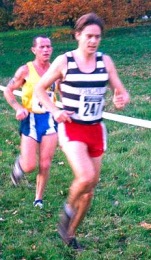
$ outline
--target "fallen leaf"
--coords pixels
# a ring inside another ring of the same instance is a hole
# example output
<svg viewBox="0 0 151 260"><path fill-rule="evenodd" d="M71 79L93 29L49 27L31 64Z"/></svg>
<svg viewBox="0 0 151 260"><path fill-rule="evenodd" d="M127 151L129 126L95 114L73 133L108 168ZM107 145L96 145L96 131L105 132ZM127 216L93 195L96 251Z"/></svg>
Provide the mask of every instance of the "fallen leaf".
<svg viewBox="0 0 151 260"><path fill-rule="evenodd" d="M17 210L12 213L14 215L15 215L19 212Z"/></svg>
<svg viewBox="0 0 151 260"><path fill-rule="evenodd" d="M58 162L59 165L64 165L64 164L63 160L62 162Z"/></svg>

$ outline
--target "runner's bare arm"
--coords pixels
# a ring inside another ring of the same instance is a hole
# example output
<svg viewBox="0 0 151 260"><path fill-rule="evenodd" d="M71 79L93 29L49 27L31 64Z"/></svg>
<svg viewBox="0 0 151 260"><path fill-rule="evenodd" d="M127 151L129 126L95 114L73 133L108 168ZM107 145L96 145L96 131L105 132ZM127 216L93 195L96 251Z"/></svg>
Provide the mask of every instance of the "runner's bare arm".
<svg viewBox="0 0 151 260"><path fill-rule="evenodd" d="M44 106L46 109L48 111L52 113L55 119L58 123L67 121L71 122L70 115L74 112L64 111L66 110L61 110L51 101L50 100L46 92L46 89L55 82L63 78L66 72L67 68L67 62L66 57L65 55L61 55L57 57L51 65L47 72L44 74L38 83L35 87L35 90L34 90L37 97Z"/></svg>
<svg viewBox="0 0 151 260"><path fill-rule="evenodd" d="M21 66L16 72L14 76L9 82L6 87L6 89L4 91L4 97L5 97L7 101L13 109L17 110L18 108L22 107L21 104L18 103L14 94L13 95L13 91L18 89L21 88L24 82L25 74L27 73L27 69L25 65L23 66Z"/></svg>
<svg viewBox="0 0 151 260"><path fill-rule="evenodd" d="M4 96L7 101L12 108L16 111L16 118L17 120L21 120L25 118L28 114L28 111L24 108L23 107L17 100L14 94L13 95L13 91L18 89L22 87L22 86L25 81L25 76L27 75L28 71L27 67L28 66L24 65L17 70L14 76L9 82L6 87L4 91Z"/></svg>
<svg viewBox="0 0 151 260"><path fill-rule="evenodd" d="M104 56L104 60L107 70L109 74L109 85L110 87L113 91L114 92L113 101L114 104L117 109L123 109L127 103L128 104L130 101L130 99L128 91L127 91L119 77L118 73L113 61L112 60L109 56L105 55Z"/></svg>

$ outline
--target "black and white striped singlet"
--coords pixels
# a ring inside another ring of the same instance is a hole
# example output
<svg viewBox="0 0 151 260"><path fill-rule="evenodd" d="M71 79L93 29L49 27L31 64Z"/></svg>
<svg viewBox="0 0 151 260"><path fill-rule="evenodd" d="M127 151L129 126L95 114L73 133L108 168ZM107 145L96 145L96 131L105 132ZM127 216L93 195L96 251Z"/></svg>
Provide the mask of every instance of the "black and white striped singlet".
<svg viewBox="0 0 151 260"><path fill-rule="evenodd" d="M90 124L96 123L101 121L103 109L104 109L104 96L106 92L106 87L108 80L108 74L106 70L105 65L103 61L103 55L100 51L96 53L96 67L94 71L90 73L81 72L77 65L71 51L66 53L68 63L67 68L67 72L64 80L61 84L62 100L63 106L65 110L74 111L75 113L70 117L75 121L79 123Z"/></svg>

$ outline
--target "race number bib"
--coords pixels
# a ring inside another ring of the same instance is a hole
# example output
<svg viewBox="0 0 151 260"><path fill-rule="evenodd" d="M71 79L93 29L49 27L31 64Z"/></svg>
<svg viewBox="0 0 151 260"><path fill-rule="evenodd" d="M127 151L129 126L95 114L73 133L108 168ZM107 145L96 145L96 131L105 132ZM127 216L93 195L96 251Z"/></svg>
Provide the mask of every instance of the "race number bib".
<svg viewBox="0 0 151 260"><path fill-rule="evenodd" d="M102 115L104 103L104 99L102 95L84 95L86 96L81 96L80 99L79 107L79 111L78 115L80 120L87 121L94 121L100 119Z"/></svg>
<svg viewBox="0 0 151 260"><path fill-rule="evenodd" d="M36 96L37 95L33 95L32 102L32 111L35 113L45 113L46 111L46 109L45 108ZM49 96L51 101L55 100L54 99L54 92L48 91L50 92L47 92Z"/></svg>

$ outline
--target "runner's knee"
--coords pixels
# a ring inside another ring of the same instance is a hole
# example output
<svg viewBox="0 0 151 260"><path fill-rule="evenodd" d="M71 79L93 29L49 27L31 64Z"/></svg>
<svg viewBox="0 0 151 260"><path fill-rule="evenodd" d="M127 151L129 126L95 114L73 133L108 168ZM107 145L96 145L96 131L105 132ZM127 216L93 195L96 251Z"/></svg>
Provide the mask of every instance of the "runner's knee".
<svg viewBox="0 0 151 260"><path fill-rule="evenodd" d="M77 182L77 186L81 187L81 188L87 192L88 192L95 187L96 183L95 182L95 178L91 177L86 177L84 178L80 178Z"/></svg>
<svg viewBox="0 0 151 260"><path fill-rule="evenodd" d="M91 200L94 194L93 190L91 190L91 191L87 193L82 196L83 197L83 201L85 201L86 202Z"/></svg>
<svg viewBox="0 0 151 260"><path fill-rule="evenodd" d="M50 164L50 160L48 161L44 161L40 163L40 167L38 168L40 168L40 172L43 172L41 173L45 172L44 173L49 172L51 162Z"/></svg>

